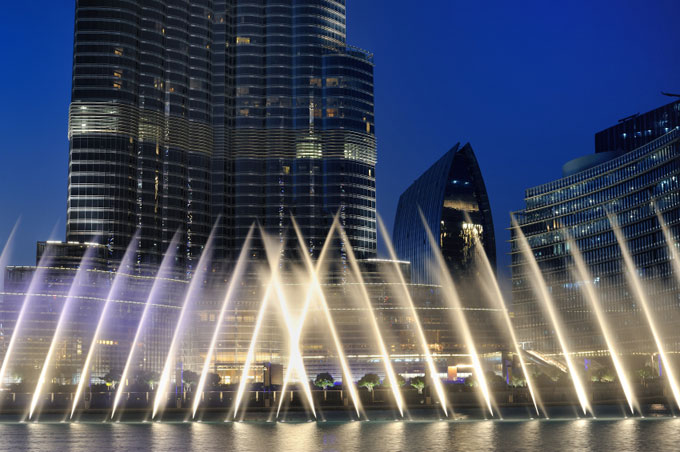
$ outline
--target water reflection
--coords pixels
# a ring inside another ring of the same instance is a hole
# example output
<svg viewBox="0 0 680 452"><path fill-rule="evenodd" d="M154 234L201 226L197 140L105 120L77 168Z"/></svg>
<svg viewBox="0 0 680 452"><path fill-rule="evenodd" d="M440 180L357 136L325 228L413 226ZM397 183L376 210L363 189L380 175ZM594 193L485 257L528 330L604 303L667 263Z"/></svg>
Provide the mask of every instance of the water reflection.
<svg viewBox="0 0 680 452"><path fill-rule="evenodd" d="M676 450L680 440L680 420L671 418L643 419L631 419L495 421L394 422L390 421L301 423L139 423L135 424L105 423L0 424L0 450L71 451L93 450L95 446L103 450L131 451L144 450L197 450L203 452L214 450L257 451L317 451L334 452L364 450L380 451L458 450L491 451L549 451L658 450Z"/></svg>

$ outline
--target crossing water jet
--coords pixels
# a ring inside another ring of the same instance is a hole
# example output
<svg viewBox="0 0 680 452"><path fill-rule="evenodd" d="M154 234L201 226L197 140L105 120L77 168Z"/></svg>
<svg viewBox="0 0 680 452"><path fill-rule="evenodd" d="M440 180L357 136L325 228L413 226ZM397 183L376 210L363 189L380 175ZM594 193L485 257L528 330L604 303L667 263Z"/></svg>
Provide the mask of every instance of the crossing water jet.
<svg viewBox="0 0 680 452"><path fill-rule="evenodd" d="M153 404L151 419L155 419L160 408L161 402L167 401L167 391L170 383L170 379L177 346L182 332L186 315L188 311L188 307L193 303L198 288L202 283L208 271L208 263L213 246L215 232L217 228L218 219L216 223L213 227L199 260L196 272L193 274L183 301L181 310L174 331L166 357L156 391Z"/></svg>
<svg viewBox="0 0 680 452"><path fill-rule="evenodd" d="M167 273L172 273L171 270L176 254L176 249L178 245L179 233L176 232L164 256L151 288L133 340L131 346L116 392L112 406L111 417L113 420L124 390L128 385L128 376L131 364L135 354L137 342L138 343L146 323L148 315L155 300L161 283L168 277Z"/></svg>
<svg viewBox="0 0 680 452"><path fill-rule="evenodd" d="M584 415L586 415L588 411L592 412L580 375L573 363L562 329L562 325L555 310L554 303L541 272L525 236L513 214L512 219L512 225L516 232L522 254L530 270L529 277L532 283L534 290L543 303L542 304L550 319L551 324L553 327L565 360L567 368L571 377L579 403Z"/></svg>
<svg viewBox="0 0 680 452"><path fill-rule="evenodd" d="M337 223L334 222L329 232L315 269L310 256L305 249L304 239L300 229L296 221L292 217L292 223L297 236L302 255L309 274L310 283L317 294L337 351L343 374L343 378L345 385L348 389L358 418L361 418L362 407L353 379L350 367L347 362L343 347L335 327L325 295L319 281L319 272L330 242L332 235Z"/></svg>
<svg viewBox="0 0 680 452"><path fill-rule="evenodd" d="M89 374L91 362L99 340L100 335L113 299L118 295L123 278L127 274L123 273L123 269L132 267L133 263L133 257L137 248L139 237L139 232L136 232L129 244L119 267L114 276L113 281L99 318L83 367L80 374L80 379L75 393L69 418L72 419L80 400L85 384L89 383Z"/></svg>
<svg viewBox="0 0 680 452"><path fill-rule="evenodd" d="M587 268L581 252L571 235L564 229L564 233L567 239L570 251L574 259L576 270L576 274L579 280L583 282L582 287L588 301L595 314L607 347L620 383L624 392L631 414L634 414L634 407L640 412L640 408L632 389L631 385L620 358L613 339L614 337L610 329L609 324L603 311L599 297L594 288L592 276Z"/></svg>
<svg viewBox="0 0 680 452"><path fill-rule="evenodd" d="M397 275L403 295L406 300L416 327L417 337L424 355L428 370L431 376L431 380L435 388L436 393L445 416L448 417L448 402L431 353L413 300L400 267L397 261L397 257L392 242L381 217L378 214L377 218L379 227L390 256L394 263L395 272Z"/></svg>
<svg viewBox="0 0 680 452"><path fill-rule="evenodd" d="M539 403L544 414L547 412L542 405L534 388L533 379L528 370L514 330L510 316L507 309L503 295L492 267L485 250L478 236L475 234L475 249L482 262L482 266L486 275L486 282L485 287L490 283L493 292L491 298L495 299L498 308L502 311L505 324L510 335L511 340L515 349L515 352L519 360L521 369L524 375L527 385L537 416L540 416Z"/></svg>
<svg viewBox="0 0 680 452"><path fill-rule="evenodd" d="M82 279L91 266L91 258L93 254L92 248L88 248L80 262L79 266L64 303L57 323L49 349L42 366L38 381L34 390L29 410L28 420L31 420L39 402L42 394L42 390L45 384L52 359L70 311L71 305L81 285Z"/></svg>
<svg viewBox="0 0 680 452"><path fill-rule="evenodd" d="M224 298L220 312L216 320L216 324L206 356L204 360L198 383L196 389L192 406L192 419L195 418L200 402L207 378L209 367L218 339L226 310L230 304L234 293L240 279L243 275L243 270L247 263L247 255L250 248L254 227L253 225L249 230L240 253L235 267L231 276L227 292Z"/></svg>
<svg viewBox="0 0 680 452"><path fill-rule="evenodd" d="M300 348L299 337L297 334L296 322L293 321L286 297L283 289L279 271L275 271L275 267L279 266L281 248L274 244L274 240L268 237L262 228L260 228L261 233L264 244L268 262L273 276L272 282L274 291L279 302L279 307L287 330L289 335L290 359L292 366L298 374L308 403L313 415L316 419L316 411ZM308 298L305 303L305 311L299 320L301 330L308 305L312 298ZM281 405L279 402L279 409Z"/></svg>
<svg viewBox="0 0 680 452"><path fill-rule="evenodd" d="M21 219L19 217L11 230L4 247L3 248L2 253L0 253L0 291L4 290L4 279L5 269L8 264L13 243L15 234L18 228ZM2 379L0 379L0 386L2 383Z"/></svg>
<svg viewBox="0 0 680 452"><path fill-rule="evenodd" d="M608 217L620 249L626 267L626 271L629 283L635 294L635 298L639 302L641 306L651 332L661 360L668 376L668 381L676 404L680 409L680 391L673 367L667 356L663 342L661 338L646 294L632 258L630 250L617 219L613 214L609 213ZM672 241L666 243L671 248Z"/></svg>
<svg viewBox="0 0 680 452"><path fill-rule="evenodd" d="M334 221L334 223L341 236L351 269L358 283L359 288L373 328L373 332L376 338L384 364L385 369L392 393L402 419L404 416L404 404L397 379L392 365L390 356L388 352L377 320L373 308L362 274L352 248L351 243L346 233L340 224L337 215Z"/></svg>
<svg viewBox="0 0 680 452"><path fill-rule="evenodd" d="M454 283L438 244L434 237L425 217L420 207L419 212L423 226L426 232L429 241L430 247L435 257L435 262L438 268L437 269L441 276L442 286L447 299L453 306L458 315L453 314L461 332L472 361L473 368L489 413L494 417L494 412L492 406L491 396L486 379L468 323L465 317L462 305Z"/></svg>

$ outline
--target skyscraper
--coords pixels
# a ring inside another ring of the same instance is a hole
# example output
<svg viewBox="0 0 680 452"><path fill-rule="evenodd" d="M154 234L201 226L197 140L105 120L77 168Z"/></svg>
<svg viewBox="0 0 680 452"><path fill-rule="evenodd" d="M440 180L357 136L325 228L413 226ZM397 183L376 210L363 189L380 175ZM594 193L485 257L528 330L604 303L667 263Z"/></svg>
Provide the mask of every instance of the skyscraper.
<svg viewBox="0 0 680 452"><path fill-rule="evenodd" d="M319 249L333 215L338 213L359 258L375 254L375 176L376 148L373 109L373 62L370 53L346 46L345 0L151 0L133 1L77 0L76 11L72 99L69 126L70 151L67 241L98 241L108 246L114 258L120 256L136 229L140 229L139 264L156 265L176 230L182 230L182 259L191 271L214 223L221 219L216 239L217 258L228 264L234 258L252 222L257 220L271 233L284 235L292 213L299 220L312 254Z"/></svg>
<svg viewBox="0 0 680 452"><path fill-rule="evenodd" d="M453 276L458 279L469 277L474 267L475 236L479 237L493 267L496 265L495 237L489 200L481 172L471 146L457 144L416 180L400 197L394 227L393 237L395 248L399 258L410 261L412 265L412 279L414 283L434 284L438 282L437 276L431 272L430 264L434 262L432 252L419 212L421 210L431 231L441 246L441 252Z"/></svg>

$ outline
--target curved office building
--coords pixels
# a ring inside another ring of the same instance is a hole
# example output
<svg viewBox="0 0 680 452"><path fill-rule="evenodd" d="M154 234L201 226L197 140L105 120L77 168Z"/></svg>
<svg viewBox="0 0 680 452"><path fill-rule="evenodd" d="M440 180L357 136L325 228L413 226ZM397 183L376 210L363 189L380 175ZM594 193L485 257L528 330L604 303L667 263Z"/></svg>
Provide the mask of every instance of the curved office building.
<svg viewBox="0 0 680 452"><path fill-rule="evenodd" d="M628 354L651 353L655 351L646 321L634 296L619 247L607 215L615 215L626 239L663 337L669 351L680 351L678 295L680 291L669 253L654 207L658 206L676 241L679 233L680 203L680 121L680 102L674 102L651 112L633 117L598 134L596 153L567 163L563 168L563 178L526 190L526 208L515 214L549 287L571 348L586 357L605 356L608 352L594 314L582 292L583 281L573 275L574 264L570 254L565 232L574 238L588 267L619 351ZM527 268L517 241L517 231L512 229L511 253L514 319L519 339L527 348L549 353L560 351L550 323L545 315L526 275ZM644 130L635 140L637 148L629 151L630 132Z"/></svg>
<svg viewBox="0 0 680 452"><path fill-rule="evenodd" d="M417 283L431 284L439 282L437 276L430 271L430 265L434 258L419 212L421 209L429 227L441 246L442 253L454 278L460 280L468 276L473 266L474 257L475 235L479 236L493 267L496 265L496 255L495 240L490 204L480 169L471 146L467 144L462 147L457 144L413 183L400 197L394 225L393 239L398 258L410 261L412 266L412 282Z"/></svg>

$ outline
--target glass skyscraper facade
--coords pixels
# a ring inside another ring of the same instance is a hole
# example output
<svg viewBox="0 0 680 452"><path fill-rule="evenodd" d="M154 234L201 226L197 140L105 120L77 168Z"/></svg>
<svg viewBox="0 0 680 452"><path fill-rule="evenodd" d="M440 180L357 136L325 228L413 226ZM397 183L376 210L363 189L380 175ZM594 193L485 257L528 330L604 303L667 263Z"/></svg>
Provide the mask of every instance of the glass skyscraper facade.
<svg viewBox="0 0 680 452"><path fill-rule="evenodd" d="M606 345L594 314L582 292L584 283L593 284L599 294L602 306L620 351L628 353L652 353L655 349L643 314L626 277L623 259L607 214L615 215L630 248L638 272L643 282L668 350L680 350L680 336L677 328L680 312L678 301L680 290L654 206L658 206L676 241L680 235L680 129L677 123L661 122L656 129L652 129L653 121L666 121L670 113L678 111L679 102L675 102L648 113L628 119L638 124L624 122L597 134L598 145L596 154L578 159L564 166L564 178L526 190L526 208L515 214L520 227L526 236L553 298L570 345L574 351L593 356L606 354ZM512 229L511 245L513 306L518 338L527 348L550 353L560 350L552 327L529 281L526 263L519 247L516 230ZM594 281L582 281L573 274L574 266L567 240L567 234L575 239ZM630 132L644 124L645 130L663 130L662 136L651 132L643 143L644 133L635 141L641 146L629 151Z"/></svg>
<svg viewBox="0 0 680 452"><path fill-rule="evenodd" d="M437 275L431 271L431 265L435 260L418 210L421 210L430 230L439 244L445 261L455 279L466 279L474 273L474 255L476 236L480 241L494 269L496 265L496 250L494 229L489 200L480 169L471 146L457 144L416 180L400 197L394 224L393 241L398 257L411 262L413 283L435 284L439 282Z"/></svg>
<svg viewBox="0 0 680 452"><path fill-rule="evenodd" d="M283 235L290 225L290 214L296 217L308 242L309 253L317 254L333 215L338 213L359 258L375 254L375 178L376 148L373 106L373 62L370 53L346 46L345 0L147 0L139 1L77 0L76 11L72 99L69 126L70 151L67 241L97 241L108 246L114 260L120 257L136 230L140 230L139 264L157 265L177 229L182 233L182 259L191 272L214 224L220 219L216 238L217 260L229 267L254 220L271 233Z"/></svg>

